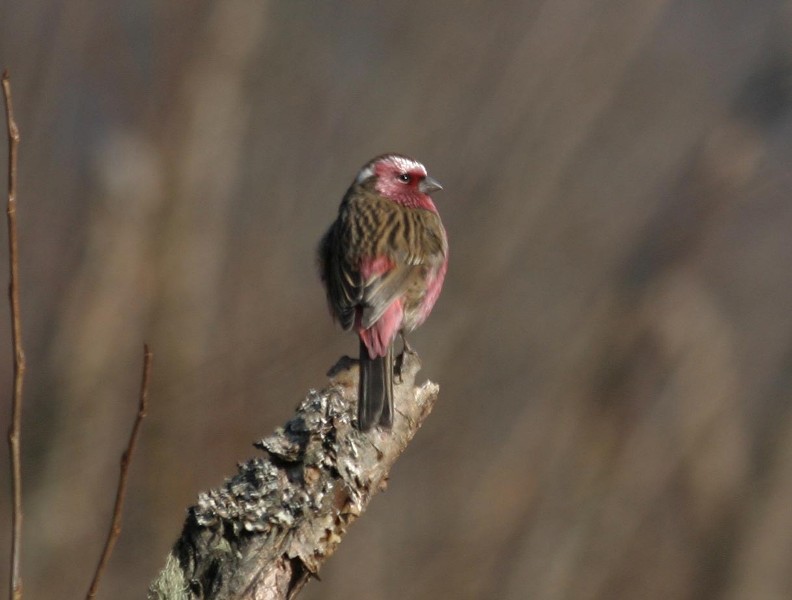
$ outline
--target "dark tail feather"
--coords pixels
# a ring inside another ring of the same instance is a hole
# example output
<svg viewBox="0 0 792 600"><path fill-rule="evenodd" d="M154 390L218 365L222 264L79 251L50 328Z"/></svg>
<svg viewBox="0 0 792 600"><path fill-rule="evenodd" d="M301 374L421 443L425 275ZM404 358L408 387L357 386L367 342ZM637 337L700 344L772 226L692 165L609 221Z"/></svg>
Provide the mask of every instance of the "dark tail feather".
<svg viewBox="0 0 792 600"><path fill-rule="evenodd" d="M367 431L378 424L385 429L390 429L393 421L393 351L391 343L385 357L370 358L368 350L361 340L360 347L360 373L358 403L358 421L360 430Z"/></svg>
<svg viewBox="0 0 792 600"><path fill-rule="evenodd" d="M385 364L384 371L384 381L385 399L379 421L381 427L388 430L392 428L394 416L393 395L393 373L394 369L393 348L393 343L391 343L384 359Z"/></svg>

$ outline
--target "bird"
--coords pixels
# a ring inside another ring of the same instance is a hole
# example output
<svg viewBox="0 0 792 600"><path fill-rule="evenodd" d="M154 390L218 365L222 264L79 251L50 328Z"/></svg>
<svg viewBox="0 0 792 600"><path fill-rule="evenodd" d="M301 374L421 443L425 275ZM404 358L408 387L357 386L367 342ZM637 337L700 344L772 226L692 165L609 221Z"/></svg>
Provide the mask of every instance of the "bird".
<svg viewBox="0 0 792 600"><path fill-rule="evenodd" d="M332 316L345 331L354 330L359 338L358 429L365 432L377 426L384 430L392 429L394 416L393 397L394 341L397 334L401 334L405 352L412 352L405 335L423 323L434 307L442 288L448 265L448 246L447 235L431 195L443 189L440 183L430 176L422 163L403 154L389 153L375 157L362 167L343 197L335 220L321 239L318 250L318 265Z"/></svg>

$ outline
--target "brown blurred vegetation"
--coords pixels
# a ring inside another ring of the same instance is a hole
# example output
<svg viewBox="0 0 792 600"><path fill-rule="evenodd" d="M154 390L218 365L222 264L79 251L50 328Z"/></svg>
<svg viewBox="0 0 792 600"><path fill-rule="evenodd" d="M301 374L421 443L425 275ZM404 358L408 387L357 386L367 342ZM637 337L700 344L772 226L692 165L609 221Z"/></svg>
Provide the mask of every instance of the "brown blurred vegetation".
<svg viewBox="0 0 792 600"><path fill-rule="evenodd" d="M779 599L792 597L792 202L792 4L780 0L416 2L154 2L1 0L0 65L10 67L22 136L19 196L24 330L28 362L23 444L26 518L24 572L30 598L76 597L85 592L109 521L118 460L134 415L143 340L155 351L150 411L131 476L124 531L101 591L106 598L141 598L181 527L185 507L255 452L249 444L284 421L308 387L322 385L325 370L357 344L331 325L314 267L314 247L358 167L374 154L393 149L417 156L447 188L437 200L449 233L452 259L446 287L433 315L412 341L424 358L424 375L442 384L439 407L392 474L390 490L375 501L304 596L309 599ZM7 318L0 323L0 390L10 390L11 360ZM8 556L8 494L0 494L0 564Z"/></svg>

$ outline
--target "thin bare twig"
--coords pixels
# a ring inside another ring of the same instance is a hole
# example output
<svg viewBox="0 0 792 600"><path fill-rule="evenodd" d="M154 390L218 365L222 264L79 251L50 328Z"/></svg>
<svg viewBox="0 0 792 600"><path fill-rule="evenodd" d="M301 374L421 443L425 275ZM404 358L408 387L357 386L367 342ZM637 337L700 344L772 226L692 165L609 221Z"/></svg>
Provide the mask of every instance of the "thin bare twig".
<svg viewBox="0 0 792 600"><path fill-rule="evenodd" d="M148 389L152 356L148 346L144 344L144 356L142 378L140 391L138 412L131 431L128 445L121 458L119 479L111 524L102 554L98 564L90 587L86 597L89 600L95 598L99 583L117 540L121 532L121 520L126 492L129 468L132 456L135 450L142 420L146 415L148 399Z"/></svg>
<svg viewBox="0 0 792 600"><path fill-rule="evenodd" d="M16 218L16 198L18 147L20 139L19 131L14 118L9 73L5 70L2 77L2 82L8 138L8 189L7 212L10 273L9 294L12 328L12 343L14 355L14 374L11 423L8 434L12 475L12 535L9 597L13 600L22 600L21 554L21 540L23 516L22 503L20 445L21 418L25 361L22 343L20 307L18 281L18 248Z"/></svg>

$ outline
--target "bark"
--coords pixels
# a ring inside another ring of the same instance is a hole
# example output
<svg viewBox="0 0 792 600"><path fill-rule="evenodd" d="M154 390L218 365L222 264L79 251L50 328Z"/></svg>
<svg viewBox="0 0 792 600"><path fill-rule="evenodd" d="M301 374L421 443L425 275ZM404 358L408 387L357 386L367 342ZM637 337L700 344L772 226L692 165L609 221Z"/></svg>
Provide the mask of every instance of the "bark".
<svg viewBox="0 0 792 600"><path fill-rule="evenodd" d="M439 387L431 381L415 386L415 377L421 366L417 355L406 353L394 391L396 414L392 431L373 430L364 435L353 426L357 400L357 362L344 356L330 372L329 386L321 391L311 390L297 409L295 416L284 426L254 445L265 453L238 466L238 472L221 487L199 495L198 503L190 508L181 536L176 542L163 569L150 587L149 600L243 599L280 600L294 598L337 547L350 524L361 515L373 496L386 488L390 469L427 417L438 397Z"/></svg>

